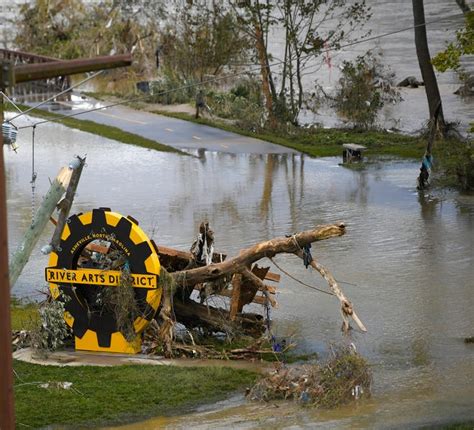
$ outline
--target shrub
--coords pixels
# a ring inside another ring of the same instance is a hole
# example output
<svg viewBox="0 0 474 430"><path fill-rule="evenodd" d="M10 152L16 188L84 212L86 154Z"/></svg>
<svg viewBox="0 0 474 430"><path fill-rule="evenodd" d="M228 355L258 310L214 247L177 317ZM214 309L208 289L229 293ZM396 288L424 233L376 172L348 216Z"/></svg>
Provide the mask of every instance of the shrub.
<svg viewBox="0 0 474 430"><path fill-rule="evenodd" d="M156 81L153 81L150 86L151 96L152 94L151 101L156 103L167 104L187 103L195 99L196 88L192 85L196 83L192 81L186 81L171 71L167 70L162 78Z"/></svg>
<svg viewBox="0 0 474 430"><path fill-rule="evenodd" d="M366 55L357 57L354 61L344 61L338 87L334 98L333 105L338 114L350 121L357 128L367 129L373 126L379 112L386 103L398 103L401 99L398 89L394 86L394 74L382 64L379 56L374 55L369 51Z"/></svg>

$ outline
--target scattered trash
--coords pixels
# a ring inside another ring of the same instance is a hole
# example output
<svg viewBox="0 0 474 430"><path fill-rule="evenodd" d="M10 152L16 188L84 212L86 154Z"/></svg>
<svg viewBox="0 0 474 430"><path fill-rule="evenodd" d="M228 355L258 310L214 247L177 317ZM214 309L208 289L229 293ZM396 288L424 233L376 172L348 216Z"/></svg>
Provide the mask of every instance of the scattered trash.
<svg viewBox="0 0 474 430"><path fill-rule="evenodd" d="M39 387L45 389L62 389L67 390L71 389L71 388L73 384L72 382L62 381L50 381L46 383L39 384Z"/></svg>

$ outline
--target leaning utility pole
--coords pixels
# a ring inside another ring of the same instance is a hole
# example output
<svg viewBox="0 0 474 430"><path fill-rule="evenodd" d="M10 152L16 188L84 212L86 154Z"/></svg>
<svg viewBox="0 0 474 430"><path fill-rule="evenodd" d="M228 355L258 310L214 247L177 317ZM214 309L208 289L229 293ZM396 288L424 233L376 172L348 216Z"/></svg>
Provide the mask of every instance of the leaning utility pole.
<svg viewBox="0 0 474 430"><path fill-rule="evenodd" d="M10 430L15 428L14 400L13 391L13 375L11 337L10 295L8 259L7 220L6 195L6 187L3 150L3 136L0 132L0 430ZM132 63L131 55L120 55L95 58L16 66L6 63L0 63L0 90L4 91L16 83L25 82L104 69L128 66ZM2 124L4 120L3 111L3 97L0 97L0 120Z"/></svg>

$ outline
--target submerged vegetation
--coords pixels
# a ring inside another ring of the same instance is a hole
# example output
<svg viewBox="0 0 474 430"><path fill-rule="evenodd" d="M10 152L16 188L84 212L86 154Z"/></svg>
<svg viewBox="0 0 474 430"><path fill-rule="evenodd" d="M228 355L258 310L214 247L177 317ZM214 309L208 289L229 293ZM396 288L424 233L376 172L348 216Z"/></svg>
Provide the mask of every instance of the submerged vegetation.
<svg viewBox="0 0 474 430"><path fill-rule="evenodd" d="M252 400L268 401L277 400L293 400L305 404L325 408L333 408L355 399L370 396L370 392L372 380L372 375L367 361L350 348L342 347L331 351L331 356L325 363L292 367L282 366L268 376L259 381L249 392L248 397Z"/></svg>

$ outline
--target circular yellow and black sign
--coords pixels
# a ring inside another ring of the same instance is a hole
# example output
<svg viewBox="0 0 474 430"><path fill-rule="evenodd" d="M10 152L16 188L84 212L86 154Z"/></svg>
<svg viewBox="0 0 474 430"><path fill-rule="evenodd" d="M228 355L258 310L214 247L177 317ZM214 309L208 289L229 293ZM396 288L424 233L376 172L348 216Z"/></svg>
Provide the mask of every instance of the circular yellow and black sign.
<svg viewBox="0 0 474 430"><path fill-rule="evenodd" d="M62 234L59 248L51 253L45 275L53 298L64 301L66 322L72 328L76 342L76 349L116 352L138 352L140 348L140 334L154 317L160 305L162 290L159 284L160 265L156 245L147 236L133 218L124 216L101 207L88 213L73 215L69 218ZM115 314L102 306L101 299L104 288L117 288L120 284L124 266L130 275L136 307L139 311L133 322L133 327L136 337L134 341L127 341L124 335L118 330Z"/></svg>

